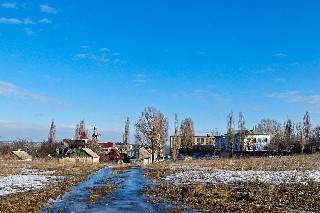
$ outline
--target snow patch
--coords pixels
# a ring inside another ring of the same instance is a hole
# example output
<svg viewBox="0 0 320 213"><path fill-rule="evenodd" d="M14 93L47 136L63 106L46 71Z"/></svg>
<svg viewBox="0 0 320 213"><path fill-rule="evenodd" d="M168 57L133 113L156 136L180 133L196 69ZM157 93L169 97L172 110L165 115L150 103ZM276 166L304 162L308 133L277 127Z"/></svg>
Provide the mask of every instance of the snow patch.
<svg viewBox="0 0 320 213"><path fill-rule="evenodd" d="M64 178L61 176L55 176L51 175L56 171L45 171L35 170L25 169L21 171L21 174L17 175L12 175L4 177L0 177L0 196L8 195L9 194L19 192L24 192L30 190L34 190L43 188L46 185L53 182L57 182L62 180Z"/></svg>
<svg viewBox="0 0 320 213"><path fill-rule="evenodd" d="M221 170L211 171L206 168L198 170L197 168L193 168L168 176L163 179L173 182L175 184L179 184L183 183L185 184L193 182L200 182L214 184L228 184L245 182L256 181L269 184L277 184L300 183L305 183L311 181L320 182L320 170L294 171L239 171Z"/></svg>

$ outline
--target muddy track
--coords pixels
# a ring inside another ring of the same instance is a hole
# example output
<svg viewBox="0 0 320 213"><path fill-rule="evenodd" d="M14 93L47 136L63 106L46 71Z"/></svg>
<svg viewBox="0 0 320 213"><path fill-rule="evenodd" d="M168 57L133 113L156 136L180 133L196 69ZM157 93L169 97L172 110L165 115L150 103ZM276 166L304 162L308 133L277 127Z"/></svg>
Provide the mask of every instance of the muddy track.
<svg viewBox="0 0 320 213"><path fill-rule="evenodd" d="M165 204L155 204L147 201L147 199L139 194L139 190L149 187L148 180L143 177L141 169L133 167L127 170L119 172L114 172L112 167L108 167L90 175L87 181L78 184L62 197L48 203L43 212L119 212L171 212L173 207ZM94 196L98 199L93 200L91 199L93 191L99 191L99 189L105 189L108 186L118 186L116 187L112 187L112 191L102 192L102 196ZM95 188L98 190L91 190Z"/></svg>

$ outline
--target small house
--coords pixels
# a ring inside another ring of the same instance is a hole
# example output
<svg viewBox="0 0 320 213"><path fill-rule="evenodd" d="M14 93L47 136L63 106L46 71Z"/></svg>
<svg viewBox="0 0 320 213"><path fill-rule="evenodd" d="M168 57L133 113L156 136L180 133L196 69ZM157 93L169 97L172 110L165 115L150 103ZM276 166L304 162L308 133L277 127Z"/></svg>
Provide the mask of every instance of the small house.
<svg viewBox="0 0 320 213"><path fill-rule="evenodd" d="M152 163L152 150L150 148L146 147L141 147L139 150L139 158L142 162L143 160L143 164L148 164ZM159 151L155 151L153 155L153 158L154 162L159 160L158 158L157 160L158 152Z"/></svg>
<svg viewBox="0 0 320 213"><path fill-rule="evenodd" d="M22 151L19 149L16 151L12 151L7 158L7 159L12 160L27 161L32 161L32 156L27 153L28 152Z"/></svg>
<svg viewBox="0 0 320 213"><path fill-rule="evenodd" d="M65 162L82 163L99 163L100 156L99 156L89 148L83 148L75 150L69 154L68 155L67 157L59 159L59 162Z"/></svg>
<svg viewBox="0 0 320 213"><path fill-rule="evenodd" d="M113 148L113 150L112 148L108 154L110 160L115 161L122 161L124 158L122 154L117 149Z"/></svg>

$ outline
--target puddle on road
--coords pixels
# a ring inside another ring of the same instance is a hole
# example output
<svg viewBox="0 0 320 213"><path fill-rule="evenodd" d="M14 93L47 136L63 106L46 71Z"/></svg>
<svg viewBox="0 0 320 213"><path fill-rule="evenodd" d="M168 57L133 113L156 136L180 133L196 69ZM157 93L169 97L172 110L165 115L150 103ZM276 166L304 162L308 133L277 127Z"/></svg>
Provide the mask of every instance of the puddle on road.
<svg viewBox="0 0 320 213"><path fill-rule="evenodd" d="M172 212L169 210L177 206L161 204L155 204L148 202L146 198L140 195L139 196L139 191L144 188L149 186L148 182L142 175L142 171L139 169L134 167L122 173L114 173L112 167L108 167L90 175L87 181L79 183L79 184L71 188L70 192L68 192L62 197L53 201L52 204L48 204L48 205L43 212L96 212L149 212ZM120 185L121 187L112 192L110 196L97 200L93 203L88 202L88 198L92 191L88 188L103 186L107 184Z"/></svg>

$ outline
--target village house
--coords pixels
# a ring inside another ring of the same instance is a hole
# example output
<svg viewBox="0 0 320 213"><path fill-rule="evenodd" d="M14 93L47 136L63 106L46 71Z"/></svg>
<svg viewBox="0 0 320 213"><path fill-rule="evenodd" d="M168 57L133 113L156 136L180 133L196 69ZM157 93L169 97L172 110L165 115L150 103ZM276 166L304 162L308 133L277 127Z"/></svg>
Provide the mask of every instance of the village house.
<svg viewBox="0 0 320 213"><path fill-rule="evenodd" d="M66 156L68 157L61 158L60 157L59 162L64 163L70 163L68 162L77 163L99 163L99 159L100 157L94 152L91 149L87 148L82 148L75 150L68 155Z"/></svg>
<svg viewBox="0 0 320 213"><path fill-rule="evenodd" d="M17 151L13 151L9 153L5 156L4 157L5 160L10 160L27 161L32 161L32 156L27 153L28 152L22 151L19 149Z"/></svg>
<svg viewBox="0 0 320 213"><path fill-rule="evenodd" d="M143 164L151 164L152 162L152 150L150 148L143 146L139 148L139 156L138 154L139 158L138 158L142 163ZM153 155L153 158L154 162L161 160L162 159L158 159L158 154L160 153L156 150ZM162 156L161 156L159 157L164 157Z"/></svg>

